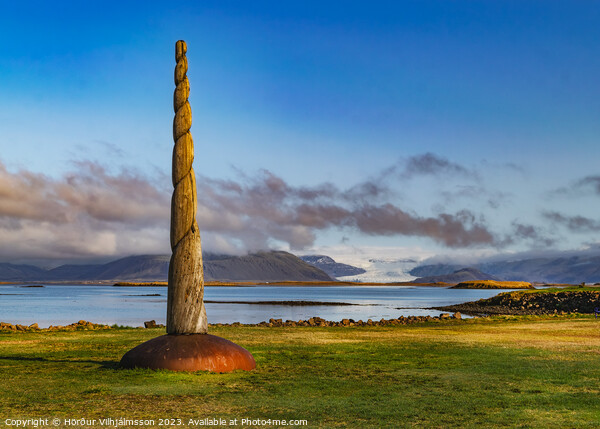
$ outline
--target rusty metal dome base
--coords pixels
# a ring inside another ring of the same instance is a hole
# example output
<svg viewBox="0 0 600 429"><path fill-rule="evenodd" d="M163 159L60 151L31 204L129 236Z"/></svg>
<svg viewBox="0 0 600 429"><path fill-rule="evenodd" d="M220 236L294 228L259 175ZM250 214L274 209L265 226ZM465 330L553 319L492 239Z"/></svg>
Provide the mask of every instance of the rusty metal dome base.
<svg viewBox="0 0 600 429"><path fill-rule="evenodd" d="M222 373L237 370L244 370L248 371L254 369L256 365L252 354L242 347L221 337L205 334L174 335L170 334L157 337L141 344L127 352L121 359L120 364L121 368L135 368L166 369L176 371L208 371Z"/></svg>

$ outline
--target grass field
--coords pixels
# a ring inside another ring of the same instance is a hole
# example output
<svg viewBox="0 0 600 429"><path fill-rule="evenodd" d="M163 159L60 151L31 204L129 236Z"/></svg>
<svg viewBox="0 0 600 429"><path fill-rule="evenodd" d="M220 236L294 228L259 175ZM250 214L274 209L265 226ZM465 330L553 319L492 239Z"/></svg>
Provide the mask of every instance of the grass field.
<svg viewBox="0 0 600 429"><path fill-rule="evenodd" d="M329 328L288 328L224 327L212 328L211 333L234 341L252 351L257 363L256 371L225 374L193 373L117 369L120 357L134 346L163 332L157 329L116 329L95 331L0 333L0 427L15 423L12 419L51 418L60 418L96 420L95 425L85 424L68 427L100 427L99 418L150 419L158 426L162 419L181 419L182 427L197 427L192 423L208 423L207 418L237 419L237 427L266 427L257 425L242 425L242 419L307 420L307 427L428 427L510 427L555 428L599 427L600 421L600 322L589 316L537 317L532 316L468 320L453 320L391 327Z"/></svg>

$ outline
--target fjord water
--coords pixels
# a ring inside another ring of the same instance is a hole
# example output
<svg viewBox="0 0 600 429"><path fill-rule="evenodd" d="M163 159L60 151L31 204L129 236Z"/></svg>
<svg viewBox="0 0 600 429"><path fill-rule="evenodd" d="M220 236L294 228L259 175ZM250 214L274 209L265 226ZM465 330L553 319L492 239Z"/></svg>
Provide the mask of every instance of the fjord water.
<svg viewBox="0 0 600 429"><path fill-rule="evenodd" d="M434 287L392 286L288 286L219 287L206 286L204 299L211 301L312 301L360 304L351 306L319 305L294 306L273 304L250 304L206 303L209 323L257 323L274 318L297 320L318 316L327 320L338 321L347 318L358 320L389 318L413 315L439 315L440 311L426 309L431 307L455 304L493 296L502 291L493 290L453 289ZM111 325L142 326L144 321L153 320L164 325L166 316L167 287L127 287L76 285L45 285L41 287L25 287L21 285L0 285L0 322L28 325L37 322L41 328L53 325L64 325L82 320Z"/></svg>

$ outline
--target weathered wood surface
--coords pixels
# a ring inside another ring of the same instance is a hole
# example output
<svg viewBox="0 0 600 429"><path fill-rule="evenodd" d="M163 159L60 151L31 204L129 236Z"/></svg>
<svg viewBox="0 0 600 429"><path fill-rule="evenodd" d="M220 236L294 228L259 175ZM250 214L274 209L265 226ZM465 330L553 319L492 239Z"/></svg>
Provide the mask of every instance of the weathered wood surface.
<svg viewBox="0 0 600 429"><path fill-rule="evenodd" d="M194 158L193 140L190 131L192 120L191 108L188 100L189 94L189 82L186 75L188 67L186 55L187 47L185 42L180 40L176 44L176 57L175 78L173 136L175 144L173 151L172 177L174 188L171 204L171 227L170 234L172 253L169 269L168 282L167 334L207 333L207 320L203 300L204 282L200 235L196 221L197 203L195 176L192 166Z"/></svg>

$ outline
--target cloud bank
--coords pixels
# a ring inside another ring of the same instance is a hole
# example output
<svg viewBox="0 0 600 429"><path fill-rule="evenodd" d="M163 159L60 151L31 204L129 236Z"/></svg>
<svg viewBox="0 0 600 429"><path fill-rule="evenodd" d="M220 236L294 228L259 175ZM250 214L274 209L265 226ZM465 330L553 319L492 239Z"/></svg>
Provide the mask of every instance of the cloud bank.
<svg viewBox="0 0 600 429"><path fill-rule="evenodd" d="M234 233L250 248L267 248L272 239L288 243L292 249L301 249L314 244L316 231L332 228L349 228L364 234L385 236L396 235L428 237L437 242L449 247L463 247L481 244L495 244L495 237L469 210L462 210L457 213L442 213L434 217L423 217L388 202L379 203L380 196L392 192L380 184L367 181L344 191L331 184L324 184L310 188L291 186L267 170L263 170L256 177L245 177L242 182L210 179L202 177L198 179L200 205L198 223L207 230L228 234Z"/></svg>
<svg viewBox="0 0 600 429"><path fill-rule="evenodd" d="M0 162L0 240L3 244L0 248L0 258L7 260L34 258L40 259L83 258L134 253L165 252L165 247L159 241L168 240L168 228L164 233L169 217L169 196L149 180L138 173L125 171L111 174L101 165L91 162L80 162L75 165L76 171L68 174L59 180L25 170L10 172Z"/></svg>
<svg viewBox="0 0 600 429"><path fill-rule="evenodd" d="M311 247L322 230L339 229L345 236L356 234L371 236L403 236L422 237L449 248L494 247L499 248L520 241L551 243L538 228L514 222L509 234L500 235L491 230L481 215L466 209L449 212L440 209L435 215L424 216L406 207L399 207L396 189L399 181L405 183L418 176L457 177L478 182L478 172L429 153L400 161L372 178L343 189L329 182L307 187L292 185L266 169L250 176L239 171L235 181L198 176L198 220L205 250L228 253L271 248L275 245L286 245L295 251ZM0 250L0 261L31 258L64 259L169 252L170 180L163 173L153 180L136 171L124 169L115 172L93 161L75 162L73 171L58 179L25 170L11 172L0 162L0 238L3 244ZM484 196L486 189L478 185L462 188L463 197L476 198Z"/></svg>
<svg viewBox="0 0 600 429"><path fill-rule="evenodd" d="M600 196L600 176L596 175L587 175L567 185L554 190L549 194L552 196L572 196L577 197L583 195L596 195Z"/></svg>
<svg viewBox="0 0 600 429"><path fill-rule="evenodd" d="M568 216L555 211L546 211L543 216L555 224L563 226L572 232L578 233L599 232L600 230L600 221L599 221L582 216Z"/></svg>

